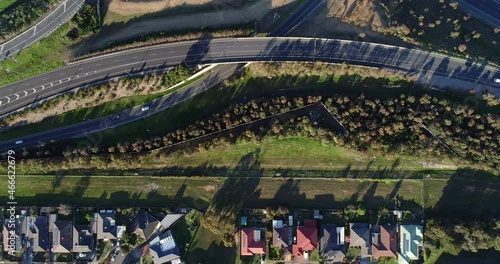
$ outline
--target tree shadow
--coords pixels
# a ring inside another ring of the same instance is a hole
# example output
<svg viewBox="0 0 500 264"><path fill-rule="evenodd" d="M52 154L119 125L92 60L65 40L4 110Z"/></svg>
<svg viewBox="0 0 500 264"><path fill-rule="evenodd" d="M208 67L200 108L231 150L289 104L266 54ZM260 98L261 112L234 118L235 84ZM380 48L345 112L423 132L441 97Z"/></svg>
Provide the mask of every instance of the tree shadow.
<svg viewBox="0 0 500 264"><path fill-rule="evenodd" d="M491 216L498 216L500 212L500 203L498 202L500 198L500 180L497 175L487 171L468 168L457 170L448 180L446 183L438 179L426 179L425 184L427 190L438 191L442 187L442 195L433 207L427 209L427 214L446 218L451 216L454 218L460 218L466 220L471 220Z"/></svg>

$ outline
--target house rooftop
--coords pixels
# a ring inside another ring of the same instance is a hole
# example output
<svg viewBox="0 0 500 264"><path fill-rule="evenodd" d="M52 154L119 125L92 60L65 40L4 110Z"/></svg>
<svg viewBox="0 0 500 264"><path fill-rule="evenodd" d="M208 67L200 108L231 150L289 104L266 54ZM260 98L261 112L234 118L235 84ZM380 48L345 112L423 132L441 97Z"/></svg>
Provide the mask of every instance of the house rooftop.
<svg viewBox="0 0 500 264"><path fill-rule="evenodd" d="M116 239L117 234L116 219L116 211L112 209L104 210L106 209L101 209L98 214L97 221L97 239Z"/></svg>
<svg viewBox="0 0 500 264"><path fill-rule="evenodd" d="M169 230L163 234L154 238L149 244L150 255L152 256L154 263L160 264L161 263L166 263L170 262L175 263L180 263L180 251L176 244L171 231Z"/></svg>
<svg viewBox="0 0 500 264"><path fill-rule="evenodd" d="M266 249L265 236L265 230L257 228L241 228L241 256L253 256L259 254L265 254Z"/></svg>

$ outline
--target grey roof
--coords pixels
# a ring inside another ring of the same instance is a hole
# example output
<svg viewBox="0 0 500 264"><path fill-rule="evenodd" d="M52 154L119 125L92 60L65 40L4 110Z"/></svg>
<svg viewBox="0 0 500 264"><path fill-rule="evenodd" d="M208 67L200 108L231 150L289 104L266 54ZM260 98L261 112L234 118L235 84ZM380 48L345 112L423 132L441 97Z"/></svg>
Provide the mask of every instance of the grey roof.
<svg viewBox="0 0 500 264"><path fill-rule="evenodd" d="M30 233L29 237L33 239L33 251L36 252L46 252L48 248L49 244L48 220L48 218L44 216L37 216L34 224L30 229Z"/></svg>
<svg viewBox="0 0 500 264"><path fill-rule="evenodd" d="M73 225L71 221L56 221L54 224L52 244L52 251L55 253L69 253L72 249L73 244L72 243L73 229Z"/></svg>
<svg viewBox="0 0 500 264"><path fill-rule="evenodd" d="M185 215L183 214L169 214L163 218L161 222L161 224L162 228L167 229L174 224L181 218Z"/></svg>
<svg viewBox="0 0 500 264"><path fill-rule="evenodd" d="M171 231L169 230L163 234L154 238L150 243L150 249L149 247L151 257L152 257L155 264L160 264L170 262L176 260L180 260L180 250L176 244Z"/></svg>
<svg viewBox="0 0 500 264"><path fill-rule="evenodd" d="M117 231L116 222L116 211L114 210L100 210L98 214L97 221L97 239L116 239Z"/></svg>
<svg viewBox="0 0 500 264"><path fill-rule="evenodd" d="M337 245L337 227L334 225L327 224L322 226L320 233L321 238L320 240L321 254L325 260L330 261L336 262L340 262L344 259L346 250L345 244L341 245Z"/></svg>
<svg viewBox="0 0 500 264"><path fill-rule="evenodd" d="M140 237L145 240L148 240L153 234L156 230L156 228L160 222L154 217L144 210L140 209L138 212L131 225L130 231L134 233Z"/></svg>
<svg viewBox="0 0 500 264"><path fill-rule="evenodd" d="M292 250L293 235L292 234L293 229L287 226L285 226L281 228L274 228L273 231L273 246L283 251L283 255L291 254Z"/></svg>
<svg viewBox="0 0 500 264"><path fill-rule="evenodd" d="M350 246L361 247L361 255L365 255L370 254L371 241L370 240L371 236L370 229L370 225L365 223L351 223L350 226Z"/></svg>
<svg viewBox="0 0 500 264"><path fill-rule="evenodd" d="M79 252L83 253L92 252L94 248L94 238L92 232L91 226L89 225L76 225L73 229L73 252Z"/></svg>

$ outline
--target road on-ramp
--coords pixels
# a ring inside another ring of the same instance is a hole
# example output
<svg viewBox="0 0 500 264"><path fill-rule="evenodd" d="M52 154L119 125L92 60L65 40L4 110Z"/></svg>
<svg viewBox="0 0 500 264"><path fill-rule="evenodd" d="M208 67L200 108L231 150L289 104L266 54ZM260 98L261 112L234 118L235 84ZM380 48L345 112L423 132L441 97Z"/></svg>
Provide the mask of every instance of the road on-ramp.
<svg viewBox="0 0 500 264"><path fill-rule="evenodd" d="M82 7L86 0L66 0L60 4L57 8L35 25L7 42L0 44L0 61L2 61L17 54L29 46L51 33L68 20Z"/></svg>

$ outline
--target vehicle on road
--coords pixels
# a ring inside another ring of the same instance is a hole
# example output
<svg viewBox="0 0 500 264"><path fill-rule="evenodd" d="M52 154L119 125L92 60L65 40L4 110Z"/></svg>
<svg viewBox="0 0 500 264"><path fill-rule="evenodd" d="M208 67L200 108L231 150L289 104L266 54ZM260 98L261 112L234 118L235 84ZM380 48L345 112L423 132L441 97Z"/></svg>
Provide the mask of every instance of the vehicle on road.
<svg viewBox="0 0 500 264"><path fill-rule="evenodd" d="M150 106L143 106L141 109L141 111L145 112L143 111L148 111L150 108Z"/></svg>
<svg viewBox="0 0 500 264"><path fill-rule="evenodd" d="M496 83L500 83L500 78L495 78L494 81Z"/></svg>
<svg viewBox="0 0 500 264"><path fill-rule="evenodd" d="M120 118L120 116L118 115L114 115L110 118L113 120L116 120Z"/></svg>
<svg viewBox="0 0 500 264"><path fill-rule="evenodd" d="M19 140L15 142L16 145L21 144L25 143L24 142L23 140Z"/></svg>

